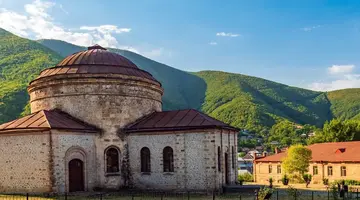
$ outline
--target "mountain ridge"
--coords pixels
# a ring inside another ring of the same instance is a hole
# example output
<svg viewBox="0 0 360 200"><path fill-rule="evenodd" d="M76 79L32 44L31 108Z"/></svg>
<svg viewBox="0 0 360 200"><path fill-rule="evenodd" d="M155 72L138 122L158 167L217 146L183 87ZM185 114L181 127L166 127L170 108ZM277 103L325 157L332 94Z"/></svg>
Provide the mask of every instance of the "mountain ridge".
<svg viewBox="0 0 360 200"><path fill-rule="evenodd" d="M107 50L123 55L132 61L140 68L149 72L162 83L164 89L163 110L186 109L191 108L199 110L217 119L239 128L265 133L277 122L287 120L299 124L309 124L321 127L325 122L334 118L345 119L360 119L360 89L356 88L327 92L319 92L292 86L253 76L213 70L206 70L198 72L186 72L155 61L130 51L112 48ZM0 85L16 85L15 89L10 87L5 90L0 87L0 96L2 100L0 104L0 122L8 121L17 117L24 111L28 112L28 107L25 106L28 99L26 92L26 84L39 73L42 69L56 65L64 57L87 48L78 46L59 40L52 40L46 39L34 41L18 37L8 32L1 34L5 31L0 29L0 78ZM29 44L24 49L21 42ZM3 99L12 99L6 101ZM4 70L10 68L11 70Z"/></svg>

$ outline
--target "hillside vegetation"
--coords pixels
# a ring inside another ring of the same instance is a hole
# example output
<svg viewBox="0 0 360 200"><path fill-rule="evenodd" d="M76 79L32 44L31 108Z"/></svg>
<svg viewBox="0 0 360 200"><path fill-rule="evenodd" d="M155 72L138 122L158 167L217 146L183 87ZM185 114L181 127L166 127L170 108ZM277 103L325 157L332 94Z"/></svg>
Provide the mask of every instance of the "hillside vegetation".
<svg viewBox="0 0 360 200"><path fill-rule="evenodd" d="M276 122L286 120L300 124L308 124L320 127L327 121L335 117L342 119L360 119L360 89L348 89L324 93L293 87L259 78L240 74L227 73L218 71L204 71L191 73L182 71L152 60L130 51L109 48L109 50L120 54L128 58L142 69L151 73L155 78L161 82L165 92L163 98L163 110L194 108L202 111L218 119L237 127L247 129L266 134ZM54 65L67 55L86 49L82 47L57 40L40 40L36 42L18 37L10 33L0 29L0 105L0 123L16 118L22 113L28 100L26 89L28 82L38 75L41 70Z"/></svg>
<svg viewBox="0 0 360 200"><path fill-rule="evenodd" d="M238 127L243 127L247 129L260 131L273 125L276 121L285 119L302 124L311 124L321 126L327 120L329 120L333 117L329 111L331 105L324 93L316 92L304 89L293 87L259 78L238 74L229 73L214 71L202 71L195 74L204 79L207 85L206 95L202 110L216 118L224 121Z"/></svg>
<svg viewBox="0 0 360 200"><path fill-rule="evenodd" d="M56 53L44 46L36 42L18 37L0 28L0 122L8 121L17 118L23 111L29 99L26 89L29 82L37 76L42 69L52 66L61 60L61 57Z"/></svg>

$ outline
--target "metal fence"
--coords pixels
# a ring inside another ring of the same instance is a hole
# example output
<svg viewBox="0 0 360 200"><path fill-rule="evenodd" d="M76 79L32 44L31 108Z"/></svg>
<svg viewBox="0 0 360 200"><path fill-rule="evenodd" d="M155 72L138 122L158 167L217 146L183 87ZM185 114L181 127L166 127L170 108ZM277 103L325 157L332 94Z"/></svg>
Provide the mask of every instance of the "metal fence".
<svg viewBox="0 0 360 200"><path fill-rule="evenodd" d="M0 200L262 200L258 194L258 190L253 192L243 193L220 194L218 193L206 194L190 193L192 192L184 193L174 193L152 192L128 192L96 193L88 193L54 194L0 194ZM329 190L325 191L315 191L291 189L275 189L272 194L270 199L273 200L360 200L360 194L358 190L354 190L350 191L341 198L338 192Z"/></svg>

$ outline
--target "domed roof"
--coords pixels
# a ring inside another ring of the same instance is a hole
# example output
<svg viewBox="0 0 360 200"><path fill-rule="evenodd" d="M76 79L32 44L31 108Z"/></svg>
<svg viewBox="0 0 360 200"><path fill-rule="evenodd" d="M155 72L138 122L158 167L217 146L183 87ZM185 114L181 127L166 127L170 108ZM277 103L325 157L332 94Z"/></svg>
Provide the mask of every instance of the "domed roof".
<svg viewBox="0 0 360 200"><path fill-rule="evenodd" d="M116 53L111 52L104 48L98 45L88 47L88 50L78 52L71 55L67 57L54 67L43 70L40 75L35 79L51 76L63 74L120 74L138 77L149 79L155 81L157 81L151 74L145 71L140 69L132 62L128 59Z"/></svg>

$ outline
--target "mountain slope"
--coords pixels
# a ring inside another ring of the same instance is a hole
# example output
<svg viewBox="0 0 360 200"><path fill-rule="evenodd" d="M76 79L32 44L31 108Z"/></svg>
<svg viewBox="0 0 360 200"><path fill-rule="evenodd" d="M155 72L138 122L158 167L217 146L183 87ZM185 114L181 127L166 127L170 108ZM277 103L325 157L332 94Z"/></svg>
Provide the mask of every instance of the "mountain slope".
<svg viewBox="0 0 360 200"><path fill-rule="evenodd" d="M340 92L324 93L293 87L259 78L239 74L235 74L215 71L206 71L191 73L184 72L149 59L135 53L124 50L110 48L109 50L120 54L131 60L141 68L149 72L162 83L165 90L163 101L163 109L170 109L193 108L199 109L216 118L224 121L234 126L252 130L261 131L270 127L279 120L289 120L301 124L312 124L320 127L325 121L330 120L334 117L340 117L347 119L354 117L359 110L356 101L360 96L354 95L350 98L346 99L340 97L349 91ZM41 40L39 42L59 53L64 56L86 48L77 46L62 41L50 40ZM347 104L352 100L354 104ZM350 110L354 114L348 114ZM200 78L198 80L194 75Z"/></svg>
<svg viewBox="0 0 360 200"><path fill-rule="evenodd" d="M360 120L360 89L358 88L349 88L351 89L346 89L329 92L328 91L327 96L328 98L331 103L331 110L335 118L338 118L343 120L346 119L356 119Z"/></svg>
<svg viewBox="0 0 360 200"><path fill-rule="evenodd" d="M285 119L302 124L311 124L321 126L327 120L332 118L331 112L329 112L330 104L323 93L289 86L277 83L263 79L244 75L213 71L202 71L195 74L204 79L207 85L206 95L202 110L216 118L222 120L235 126L260 131L264 128L271 126L278 120Z"/></svg>
<svg viewBox="0 0 360 200"><path fill-rule="evenodd" d="M293 87L259 78L244 75L214 71L206 71L190 73L179 70L129 51L109 48L109 50L120 54L131 60L142 69L149 72L162 83L165 92L163 98L163 110L190 108L198 109L214 117L237 127L266 133L273 124L280 120L289 120L301 124L310 124L320 126L327 120L337 117L341 119L360 119L360 89L348 89L324 93ZM26 89L27 84L44 68L53 66L65 56L85 49L85 48L57 40L41 40L37 42L15 36L10 33L0 29L0 123L13 119L19 116L23 111L28 100Z"/></svg>
<svg viewBox="0 0 360 200"><path fill-rule="evenodd" d="M24 110L29 98L26 89L28 82L37 76L42 69L52 66L61 60L61 58L58 54L38 43L30 40L18 37L0 28L0 122L8 121L18 117L20 113Z"/></svg>

